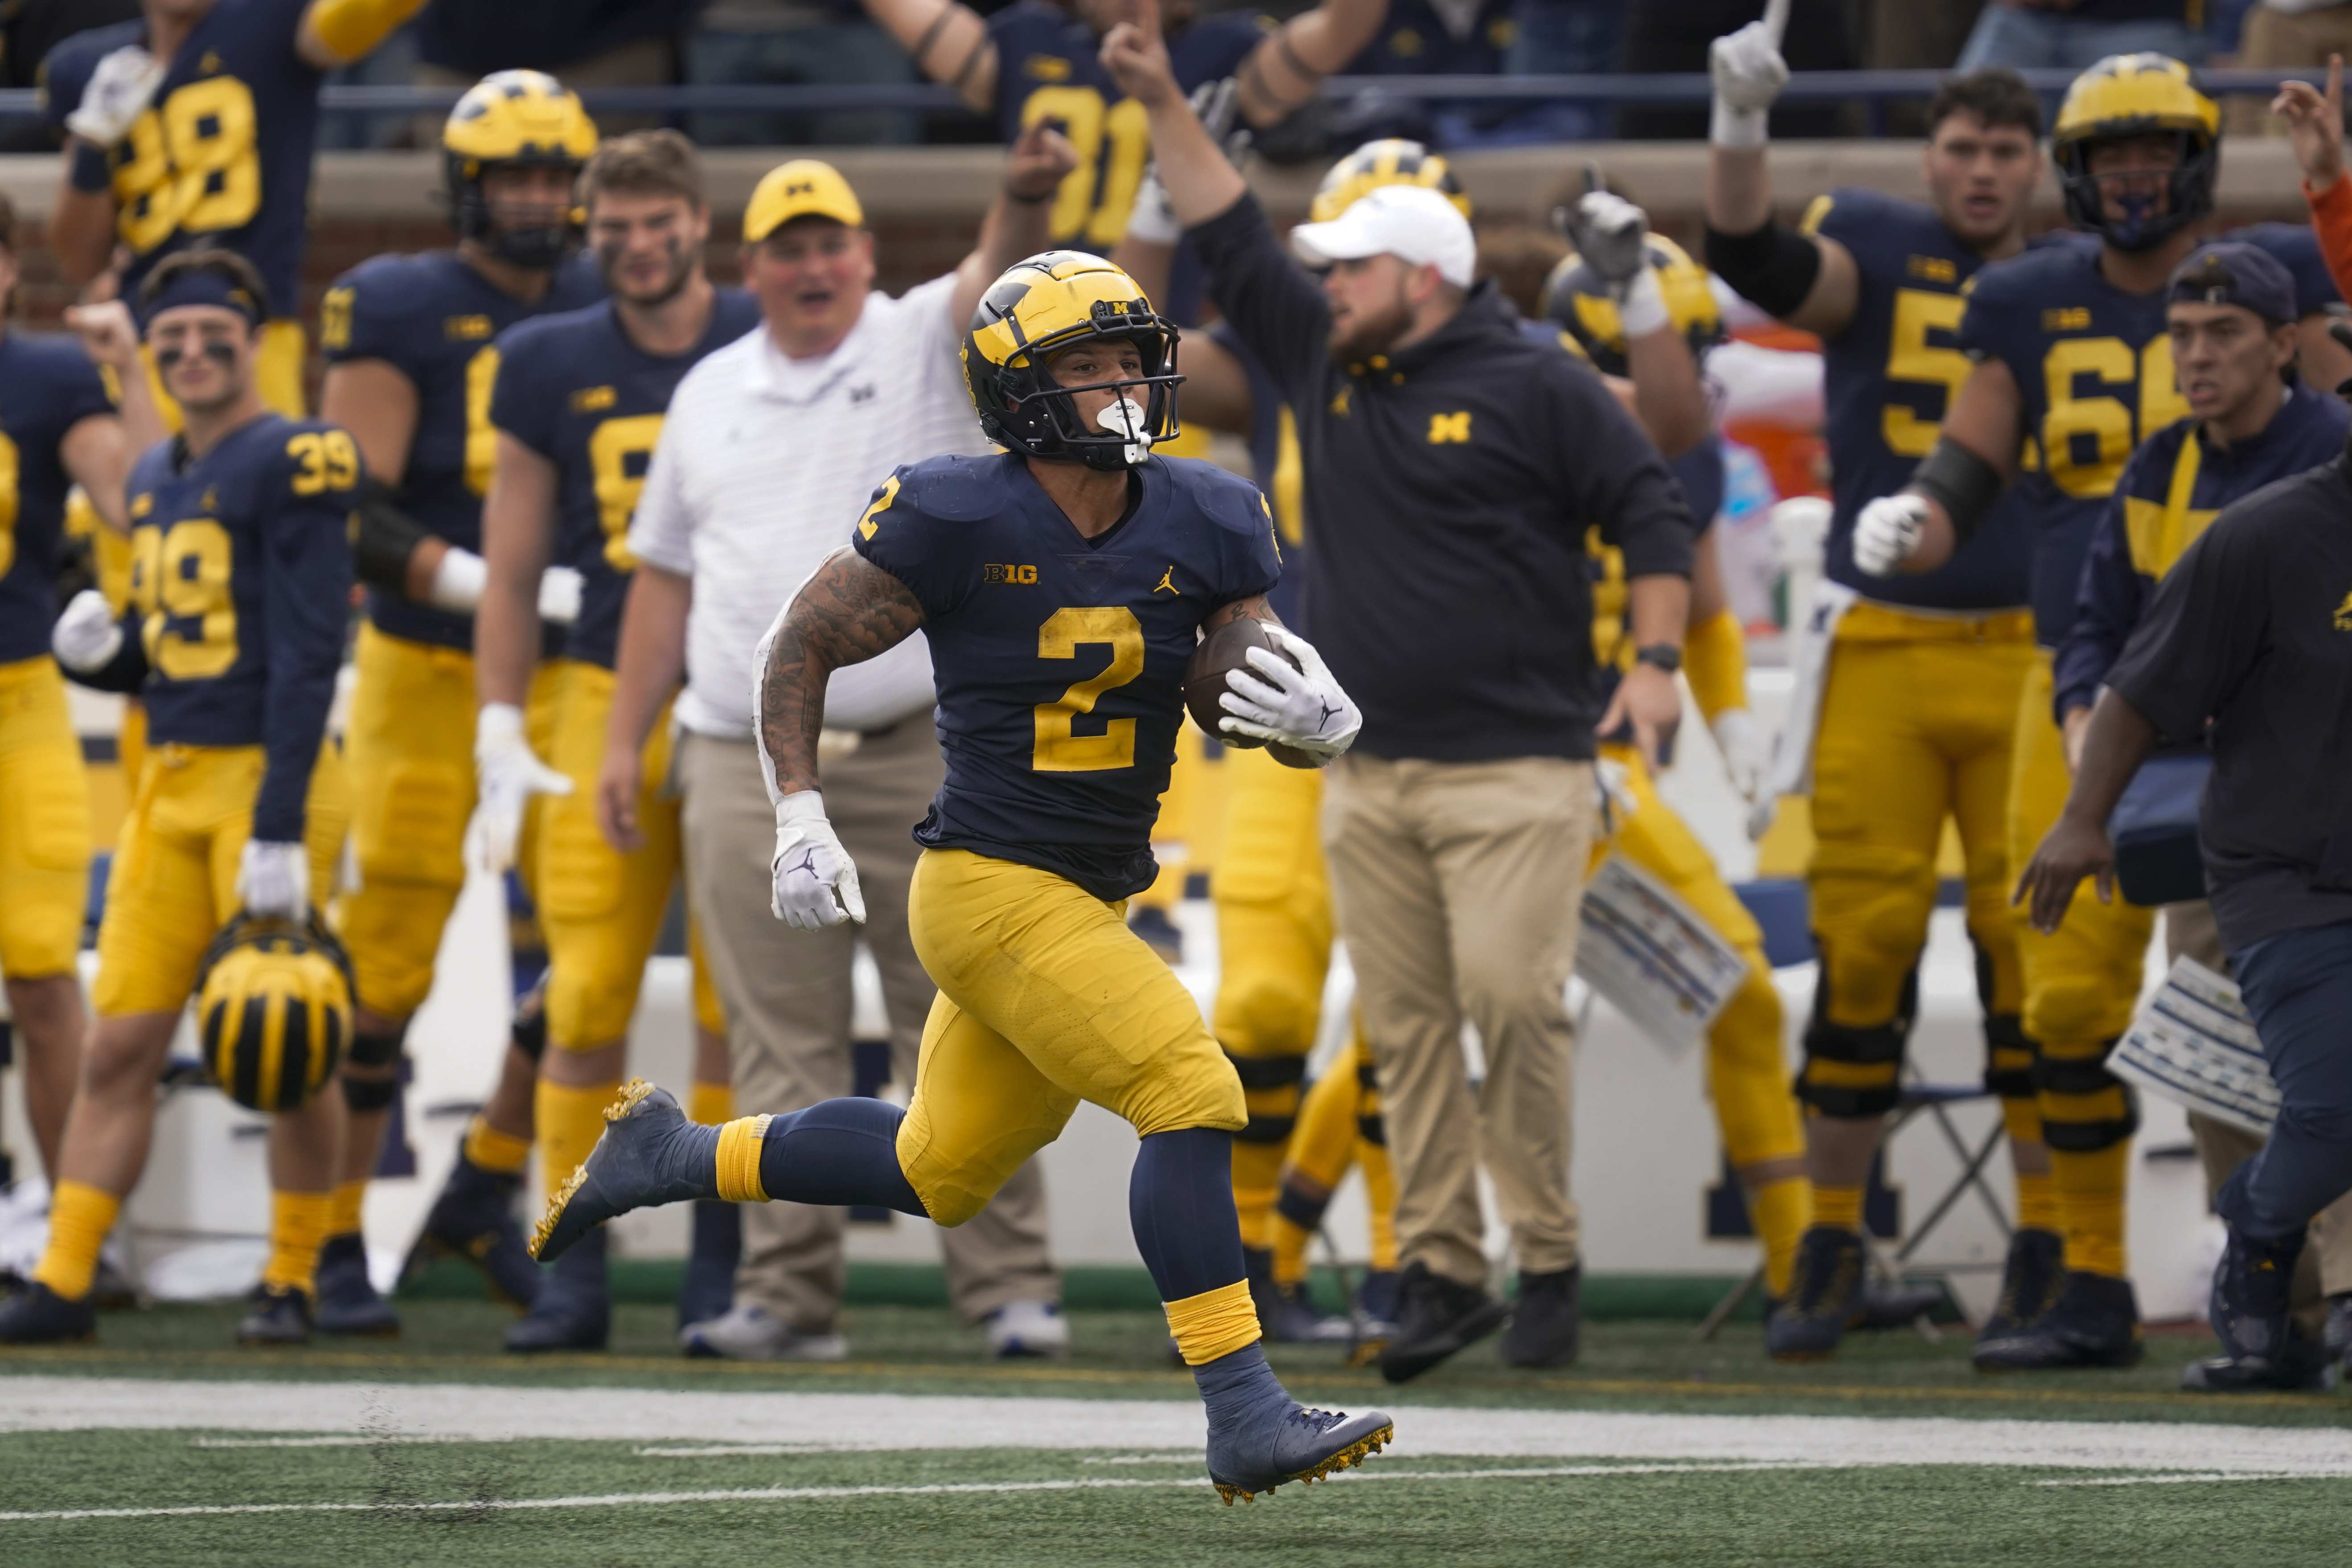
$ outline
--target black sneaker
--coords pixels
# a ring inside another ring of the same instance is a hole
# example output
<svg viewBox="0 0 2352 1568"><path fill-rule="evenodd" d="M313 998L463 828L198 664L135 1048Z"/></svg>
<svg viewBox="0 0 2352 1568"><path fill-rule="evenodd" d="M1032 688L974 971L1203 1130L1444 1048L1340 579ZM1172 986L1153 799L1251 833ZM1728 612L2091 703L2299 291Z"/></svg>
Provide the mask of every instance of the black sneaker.
<svg viewBox="0 0 2352 1568"><path fill-rule="evenodd" d="M94 1340L96 1333L95 1312L88 1299L73 1300L62 1297L47 1285L33 1279L19 1292L0 1304L0 1344L37 1344Z"/></svg>
<svg viewBox="0 0 2352 1568"><path fill-rule="evenodd" d="M2219 1356L2192 1363L2182 1371L2179 1385L2185 1391L2221 1394L2249 1392L2323 1392L2336 1385L2337 1367L2321 1342L2314 1341L2290 1321L2289 1333L2282 1352L2275 1358Z"/></svg>
<svg viewBox="0 0 2352 1568"><path fill-rule="evenodd" d="M385 1337L397 1336L402 1329L399 1316L389 1301L375 1290L369 1277L363 1237L356 1232L330 1237L321 1247L315 1280L317 1303L315 1321L320 1332L331 1335Z"/></svg>
<svg viewBox="0 0 2352 1568"><path fill-rule="evenodd" d="M462 1151L430 1210L404 1272L414 1271L440 1255L458 1258L481 1270L494 1297L526 1310L534 1301L541 1282L541 1269L533 1262L513 1208L522 1178L487 1171L467 1159Z"/></svg>
<svg viewBox="0 0 2352 1568"><path fill-rule="evenodd" d="M1994 1340L1979 1340L1971 1357L1981 1372L2033 1371L2092 1367L2122 1368L2136 1365L2145 1352L2135 1292L2128 1279L2069 1270L2055 1303L2036 1321L2015 1333Z"/></svg>
<svg viewBox="0 0 2352 1568"><path fill-rule="evenodd" d="M2008 1251L2000 1298L1977 1336L1979 1344L2011 1338L2026 1331L2054 1305L2063 1282L2063 1237L2055 1232L2029 1227L2013 1233Z"/></svg>
<svg viewBox="0 0 2352 1568"><path fill-rule="evenodd" d="M1378 1363L1383 1378L1391 1383L1402 1383L1418 1375L1503 1326L1510 1309L1477 1286L1462 1284L1433 1272L1419 1261L1408 1265L1400 1277L1400 1320L1394 1335L1381 1352Z"/></svg>
<svg viewBox="0 0 2352 1568"><path fill-rule="evenodd" d="M272 1348L306 1344L312 1325L310 1296L301 1289L258 1285L250 1298L252 1304L236 1329L236 1343L245 1346Z"/></svg>
<svg viewBox="0 0 2352 1568"><path fill-rule="evenodd" d="M1794 1263L1790 1295L1772 1308L1765 1325L1766 1348L1771 1359L1794 1362L1828 1359L1833 1353L1862 1303L1864 1249L1859 1234L1832 1226L1812 1226L1803 1234Z"/></svg>
<svg viewBox="0 0 2352 1568"><path fill-rule="evenodd" d="M1577 1358L1580 1321L1580 1265L1565 1269L1543 1274L1520 1273L1517 1299L1501 1345L1502 1359L1510 1366L1535 1369L1570 1366Z"/></svg>
<svg viewBox="0 0 2352 1568"><path fill-rule="evenodd" d="M2304 1244L2299 1236L2290 1247L2275 1247L2250 1238L2232 1226L2212 1280L2209 1300L2209 1321L2222 1347L2221 1361L2233 1363L2236 1376L2288 1375L2293 1360L2292 1282Z"/></svg>
<svg viewBox="0 0 2352 1568"><path fill-rule="evenodd" d="M546 1270L538 1295L530 1310L505 1331L504 1347L508 1352L522 1353L569 1351L602 1351L609 1344L612 1305L606 1280L606 1237L602 1228L591 1231Z"/></svg>

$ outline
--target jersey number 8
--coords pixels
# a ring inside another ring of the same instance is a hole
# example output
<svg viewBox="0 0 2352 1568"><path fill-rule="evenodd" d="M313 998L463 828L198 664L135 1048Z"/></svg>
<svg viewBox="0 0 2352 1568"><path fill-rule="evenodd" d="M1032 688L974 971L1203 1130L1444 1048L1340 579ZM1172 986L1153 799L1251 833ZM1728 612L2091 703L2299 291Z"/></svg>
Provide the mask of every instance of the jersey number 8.
<svg viewBox="0 0 2352 1568"><path fill-rule="evenodd" d="M140 254L154 250L176 232L206 233L237 228L251 221L261 205L261 178L256 148L257 115L251 90L235 77L215 76L185 85L134 121L127 142L131 155L116 168L112 181L120 210L118 229L124 242Z"/></svg>

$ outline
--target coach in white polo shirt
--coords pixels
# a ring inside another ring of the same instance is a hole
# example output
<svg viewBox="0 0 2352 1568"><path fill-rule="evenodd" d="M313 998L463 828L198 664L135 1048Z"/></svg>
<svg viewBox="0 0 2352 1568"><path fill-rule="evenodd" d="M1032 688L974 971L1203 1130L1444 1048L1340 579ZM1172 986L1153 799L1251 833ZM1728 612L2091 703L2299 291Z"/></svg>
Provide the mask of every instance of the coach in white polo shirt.
<svg viewBox="0 0 2352 1568"><path fill-rule="evenodd" d="M679 678L677 765L689 893L728 1020L737 1102L782 1111L851 1092L852 943L862 937L881 971L896 1084L910 1086L934 989L914 954L905 921L917 848L910 836L943 779L929 647L919 634L882 658L838 673L829 686L823 777L837 827L861 871L868 920L785 942L770 910L773 819L752 737L754 650L779 606L845 539L874 489L898 466L945 452L985 452L958 358L961 337L984 288L1015 260L1045 247L1049 202L1076 159L1059 133L1041 125L1016 144L979 244L958 270L893 298L874 289L874 242L855 192L831 165L800 159L773 169L756 187L744 219L743 279L761 304L764 326L698 363L676 391L627 538L640 563L625 614L599 818L617 843L634 834L634 756ZM793 1205L749 1205L732 1310L688 1332L688 1351L742 1357L803 1354L831 1339L844 1280L840 1210ZM998 1355L1058 1353L1067 1344L1046 1244L1042 1183L1029 1166L969 1226L940 1232L952 1300L968 1321L985 1321Z"/></svg>

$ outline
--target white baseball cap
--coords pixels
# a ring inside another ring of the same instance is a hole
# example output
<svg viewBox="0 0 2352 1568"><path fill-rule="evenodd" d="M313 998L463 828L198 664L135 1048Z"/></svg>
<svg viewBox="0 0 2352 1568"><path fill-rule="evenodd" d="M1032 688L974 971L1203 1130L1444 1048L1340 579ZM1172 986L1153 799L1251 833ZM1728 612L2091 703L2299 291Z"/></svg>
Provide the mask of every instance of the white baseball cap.
<svg viewBox="0 0 2352 1568"><path fill-rule="evenodd" d="M1394 184L1377 187L1357 200L1334 220L1301 225L1291 232L1293 251L1311 268L1388 253L1411 265L1434 265L1446 281L1466 290L1474 281L1475 244L1470 224L1450 199L1437 190L1418 185Z"/></svg>

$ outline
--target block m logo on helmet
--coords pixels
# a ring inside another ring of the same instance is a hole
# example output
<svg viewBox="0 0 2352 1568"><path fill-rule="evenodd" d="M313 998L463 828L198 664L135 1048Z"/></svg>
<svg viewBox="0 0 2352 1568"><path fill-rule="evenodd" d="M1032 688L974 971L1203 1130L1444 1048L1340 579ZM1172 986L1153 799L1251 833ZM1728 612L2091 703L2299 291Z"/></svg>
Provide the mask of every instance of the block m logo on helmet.
<svg viewBox="0 0 2352 1568"><path fill-rule="evenodd" d="M1133 279L1114 263L1084 252L1063 250L1032 256L1010 268L986 290L972 317L961 356L983 434L1001 446L1036 459L1079 463L1117 472L1142 462L1150 447L1179 434L1176 400L1178 329L1156 311ZM1139 370L1064 386L1047 368L1054 358L1087 344L1131 344L1139 360ZM1102 392L1141 405L1140 427L1131 432L1092 424L1079 415L1074 394Z"/></svg>

